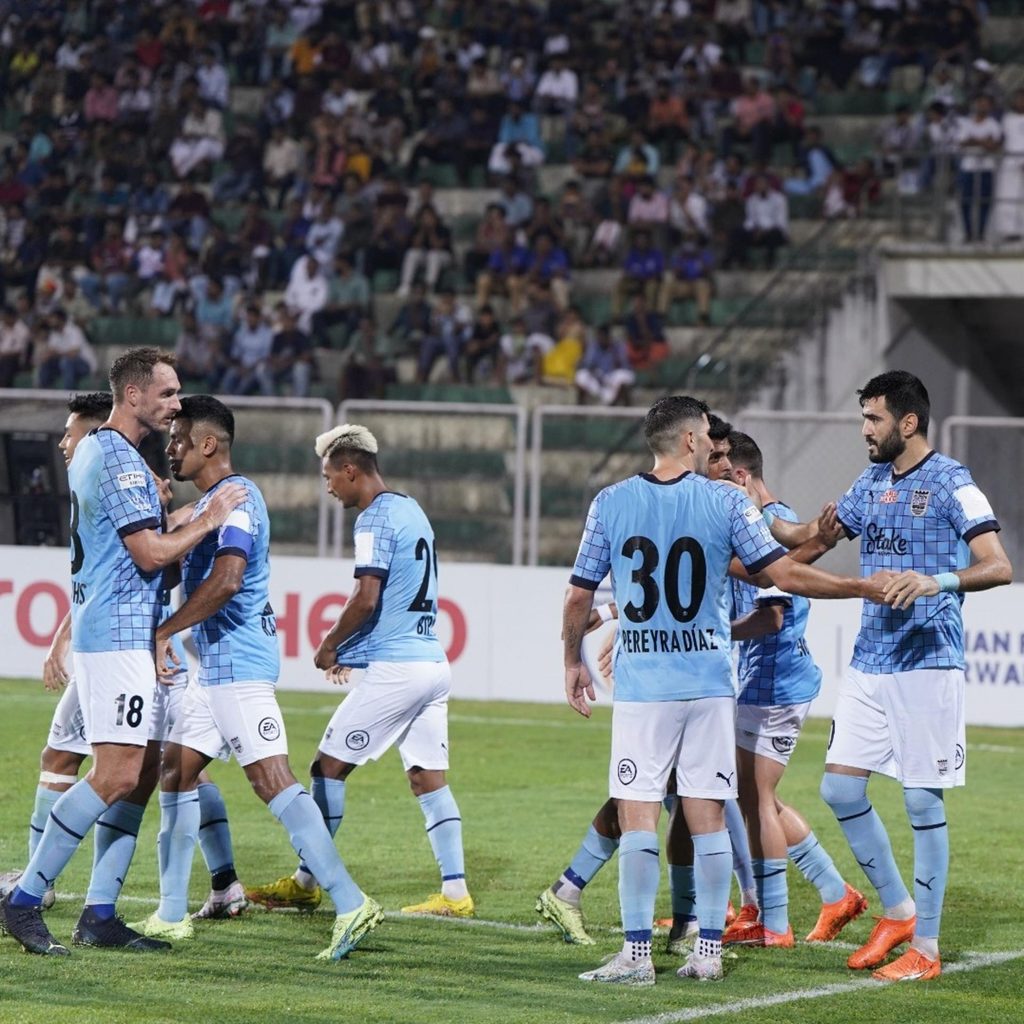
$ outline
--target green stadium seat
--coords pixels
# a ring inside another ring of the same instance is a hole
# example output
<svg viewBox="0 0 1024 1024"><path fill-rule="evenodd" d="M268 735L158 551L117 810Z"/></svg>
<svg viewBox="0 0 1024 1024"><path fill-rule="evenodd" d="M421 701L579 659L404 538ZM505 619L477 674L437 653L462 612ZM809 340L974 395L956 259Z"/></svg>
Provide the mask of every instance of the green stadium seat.
<svg viewBox="0 0 1024 1024"><path fill-rule="evenodd" d="M159 347L173 347L180 331L180 323L175 319L120 316L95 317L90 323L87 332L91 341L98 345L117 345L130 346L147 345Z"/></svg>
<svg viewBox="0 0 1024 1024"><path fill-rule="evenodd" d="M456 384L431 384L399 383L388 386L386 397L390 400L415 401L459 402L514 404L514 400L507 388Z"/></svg>

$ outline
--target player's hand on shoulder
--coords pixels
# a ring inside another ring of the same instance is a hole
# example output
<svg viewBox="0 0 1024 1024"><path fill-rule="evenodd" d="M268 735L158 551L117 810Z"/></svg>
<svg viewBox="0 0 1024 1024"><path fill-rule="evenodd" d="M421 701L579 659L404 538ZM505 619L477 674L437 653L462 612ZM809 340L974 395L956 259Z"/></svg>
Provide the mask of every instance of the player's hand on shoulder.
<svg viewBox="0 0 1024 1024"><path fill-rule="evenodd" d="M888 603L886 596L886 588L890 581L895 578L896 574L888 570L881 570L869 576L862 578L863 591L860 596L867 600L880 604Z"/></svg>
<svg viewBox="0 0 1024 1024"><path fill-rule="evenodd" d="M215 493L206 507L203 514L212 528L221 526L226 520L232 511L247 500L248 492L244 485L236 483L231 483L217 489Z"/></svg>
<svg viewBox="0 0 1024 1024"><path fill-rule="evenodd" d="M817 520L818 538L830 549L835 547L839 540L845 538L845 529L838 518L837 507L833 501L823 507Z"/></svg>
<svg viewBox="0 0 1024 1024"><path fill-rule="evenodd" d="M592 715L588 699L592 702L596 700L596 693L589 672L584 664L581 662L565 668L565 689L567 701L573 709L587 719Z"/></svg>
<svg viewBox="0 0 1024 1024"><path fill-rule="evenodd" d="M912 570L907 570L892 577L886 584L884 588L884 601L896 609L907 609L920 597L937 595L940 591L940 586L934 576L922 574Z"/></svg>

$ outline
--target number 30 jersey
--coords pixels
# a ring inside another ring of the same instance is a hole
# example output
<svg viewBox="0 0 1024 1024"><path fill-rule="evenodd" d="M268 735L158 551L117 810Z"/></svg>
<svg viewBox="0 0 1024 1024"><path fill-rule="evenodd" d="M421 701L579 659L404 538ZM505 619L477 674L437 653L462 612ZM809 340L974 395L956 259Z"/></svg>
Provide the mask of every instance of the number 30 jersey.
<svg viewBox="0 0 1024 1024"><path fill-rule="evenodd" d="M80 441L69 469L71 500L72 650L86 653L151 649L163 605L163 570L146 573L137 568L122 538L140 530L162 530L162 512L154 477L134 445L121 433L108 427L92 432Z"/></svg>
<svg viewBox="0 0 1024 1024"><path fill-rule="evenodd" d="M338 648L337 663L360 668L373 661L444 661L446 656L435 632L438 593L436 548L433 530L424 512L415 500L403 494L388 491L380 493L357 518L354 527L355 577L376 576L381 582L380 596L374 613L358 632Z"/></svg>
<svg viewBox="0 0 1024 1024"><path fill-rule="evenodd" d="M784 555L759 512L738 488L688 472L664 483L648 473L637 475L602 490L592 501L570 583L579 587L595 590L609 571L619 616L619 633L614 651L615 701L646 702L734 696L731 667L729 563L734 554L754 574Z"/></svg>

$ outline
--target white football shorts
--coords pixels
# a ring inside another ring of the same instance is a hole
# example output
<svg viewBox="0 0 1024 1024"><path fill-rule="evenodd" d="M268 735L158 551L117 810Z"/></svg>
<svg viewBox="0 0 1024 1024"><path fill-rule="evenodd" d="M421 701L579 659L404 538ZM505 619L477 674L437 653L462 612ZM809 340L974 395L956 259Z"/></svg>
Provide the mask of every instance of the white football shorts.
<svg viewBox="0 0 1024 1024"><path fill-rule="evenodd" d="M791 756L812 702L805 702L793 705L762 706L740 703L737 707L736 732L736 745L743 749L786 765Z"/></svg>
<svg viewBox="0 0 1024 1024"><path fill-rule="evenodd" d="M319 746L320 751L347 764L360 765L379 758L396 743L405 769L447 770L449 765L447 705L451 686L451 671L447 660L437 662L371 662L358 686L340 705L330 720Z"/></svg>
<svg viewBox="0 0 1024 1024"><path fill-rule="evenodd" d="M47 745L53 749L82 756L91 755L91 746L86 738L85 726L75 678L72 674L54 710L47 741Z"/></svg>
<svg viewBox="0 0 1024 1024"><path fill-rule="evenodd" d="M867 674L850 667L840 687L829 738L825 762L877 772L892 777L908 788L949 788L965 785L966 732L965 725L965 679L963 670L922 669L891 674Z"/></svg>
<svg viewBox="0 0 1024 1024"><path fill-rule="evenodd" d="M74 672L86 736L90 744L114 743L144 747L149 742L155 696L156 678L153 652L147 649L103 652L72 652Z"/></svg>
<svg viewBox="0 0 1024 1024"><path fill-rule="evenodd" d="M268 681L245 681L202 687L193 676L186 687L179 712L173 725L170 741L197 751L211 758L226 760L233 754L242 767L273 756L288 754L285 724L276 698L275 685Z"/></svg>
<svg viewBox="0 0 1024 1024"><path fill-rule="evenodd" d="M736 703L733 697L711 697L691 700L651 702L613 702L611 758L609 774L609 794L612 798L641 801L661 802L666 793L674 770L678 796L719 800L736 798L735 726Z"/></svg>

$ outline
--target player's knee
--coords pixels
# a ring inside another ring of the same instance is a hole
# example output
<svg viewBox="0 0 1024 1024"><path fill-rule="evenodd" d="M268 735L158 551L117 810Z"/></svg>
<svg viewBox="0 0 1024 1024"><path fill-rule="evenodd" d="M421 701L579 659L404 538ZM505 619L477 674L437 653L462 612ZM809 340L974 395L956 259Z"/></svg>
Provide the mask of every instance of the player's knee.
<svg viewBox="0 0 1024 1024"><path fill-rule="evenodd" d="M822 798L837 814L855 809L858 805L866 800L867 779L860 776L843 775L835 772L824 772L819 791Z"/></svg>
<svg viewBox="0 0 1024 1024"><path fill-rule="evenodd" d="M42 749L40 757L40 772L55 776L76 777L84 758L78 755L47 746Z"/></svg>
<svg viewBox="0 0 1024 1024"><path fill-rule="evenodd" d="M945 815L942 790L937 789L915 788L905 788L904 793L904 800L908 816L912 824L919 825L931 825L940 823L945 821Z"/></svg>

